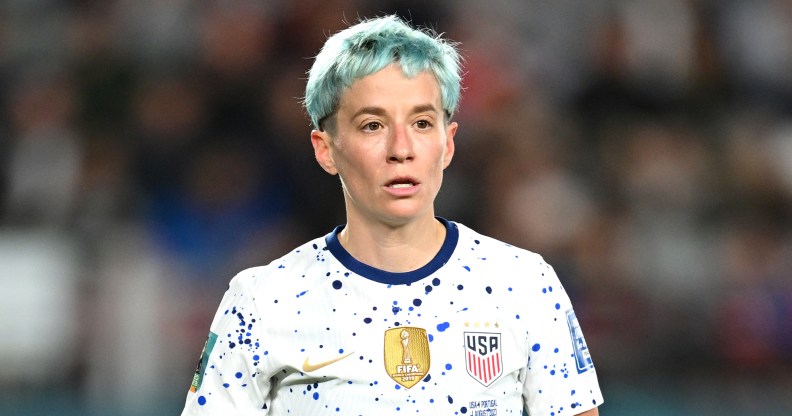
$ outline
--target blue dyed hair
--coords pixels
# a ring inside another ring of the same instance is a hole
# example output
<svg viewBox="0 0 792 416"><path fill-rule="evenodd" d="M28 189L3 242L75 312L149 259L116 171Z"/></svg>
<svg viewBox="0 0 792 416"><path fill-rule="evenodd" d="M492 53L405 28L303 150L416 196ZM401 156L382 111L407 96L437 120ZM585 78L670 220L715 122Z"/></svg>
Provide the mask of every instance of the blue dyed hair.
<svg viewBox="0 0 792 416"><path fill-rule="evenodd" d="M329 38L316 58L309 72L304 102L307 111L315 128L324 130L326 119L336 113L342 93L357 80L377 72L392 63L398 63L406 76L411 78L426 70L433 73L439 84L443 109L448 123L458 106L461 86L460 57L454 44L442 38L432 31L415 29L396 16L392 15L363 21L337 33Z"/></svg>

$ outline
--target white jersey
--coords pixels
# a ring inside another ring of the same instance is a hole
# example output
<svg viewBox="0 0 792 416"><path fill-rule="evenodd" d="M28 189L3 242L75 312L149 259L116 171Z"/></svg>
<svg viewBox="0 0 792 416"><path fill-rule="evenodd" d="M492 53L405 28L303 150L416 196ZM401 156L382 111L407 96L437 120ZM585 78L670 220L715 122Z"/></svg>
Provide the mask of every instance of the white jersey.
<svg viewBox="0 0 792 416"><path fill-rule="evenodd" d="M357 415L374 416L404 414L441 415L521 415L524 409L532 416L577 414L603 403L594 367L569 299L552 268L540 256L476 233L463 225L440 219L448 229L446 239L436 258L420 269L405 273L390 273L358 262L341 246L337 237L341 227L298 248L266 266L245 270L232 280L213 321L211 330L182 415Z"/></svg>

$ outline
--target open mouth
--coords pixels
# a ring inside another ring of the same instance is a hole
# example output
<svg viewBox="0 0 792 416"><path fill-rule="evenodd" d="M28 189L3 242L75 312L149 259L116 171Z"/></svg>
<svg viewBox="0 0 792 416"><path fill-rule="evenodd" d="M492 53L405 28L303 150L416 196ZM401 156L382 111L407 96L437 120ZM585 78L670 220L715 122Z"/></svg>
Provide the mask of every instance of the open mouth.
<svg viewBox="0 0 792 416"><path fill-rule="evenodd" d="M390 182L386 185L388 188L397 189L409 188L417 185L417 182L409 178L400 178Z"/></svg>

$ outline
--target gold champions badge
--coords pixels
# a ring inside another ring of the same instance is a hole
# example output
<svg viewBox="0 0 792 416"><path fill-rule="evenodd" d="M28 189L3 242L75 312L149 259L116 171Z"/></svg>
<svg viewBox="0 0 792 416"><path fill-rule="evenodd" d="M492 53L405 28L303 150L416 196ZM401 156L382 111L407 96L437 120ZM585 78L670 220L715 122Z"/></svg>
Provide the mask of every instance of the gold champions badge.
<svg viewBox="0 0 792 416"><path fill-rule="evenodd" d="M384 359L386 371L392 379L405 388L411 388L425 377L430 367L430 354L428 337L425 329L412 327L400 327L390 329L385 332L384 347Z"/></svg>

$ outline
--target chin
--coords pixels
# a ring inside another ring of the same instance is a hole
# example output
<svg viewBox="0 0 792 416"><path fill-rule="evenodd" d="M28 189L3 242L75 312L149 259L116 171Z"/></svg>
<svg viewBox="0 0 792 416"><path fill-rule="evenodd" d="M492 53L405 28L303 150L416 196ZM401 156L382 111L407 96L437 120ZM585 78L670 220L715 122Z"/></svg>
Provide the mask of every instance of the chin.
<svg viewBox="0 0 792 416"><path fill-rule="evenodd" d="M386 221L392 225L403 225L421 218L425 215L429 215L431 213L431 209L420 209L416 207L399 207L399 209L392 209L383 214L382 216Z"/></svg>

